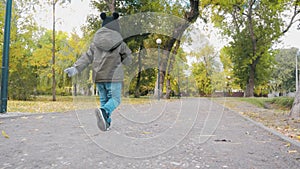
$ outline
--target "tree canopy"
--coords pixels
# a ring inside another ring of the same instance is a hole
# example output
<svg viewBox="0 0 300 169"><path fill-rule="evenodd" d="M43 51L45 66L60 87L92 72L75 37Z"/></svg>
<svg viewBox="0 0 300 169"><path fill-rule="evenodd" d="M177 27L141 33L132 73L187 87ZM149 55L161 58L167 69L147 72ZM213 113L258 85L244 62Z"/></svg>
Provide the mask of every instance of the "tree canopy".
<svg viewBox="0 0 300 169"><path fill-rule="evenodd" d="M224 35L228 36L231 40L228 46L228 51L233 63L233 71L243 89L245 89L246 96L253 96L255 87L269 79L270 72L270 68L273 64L274 60L274 56L271 51L274 44L278 42L279 38L286 33L293 24L299 21L296 18L300 13L298 0L289 1L285 0L280 1L258 0L249 0L223 1L219 0L211 1L202 1L202 6L205 7L209 6L210 12L210 18L216 27L221 29Z"/></svg>

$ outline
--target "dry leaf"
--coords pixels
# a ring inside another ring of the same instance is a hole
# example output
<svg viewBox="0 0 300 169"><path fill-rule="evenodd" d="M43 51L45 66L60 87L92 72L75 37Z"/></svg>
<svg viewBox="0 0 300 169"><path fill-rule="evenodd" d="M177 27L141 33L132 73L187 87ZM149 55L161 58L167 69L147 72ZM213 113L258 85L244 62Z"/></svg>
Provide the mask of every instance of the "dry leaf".
<svg viewBox="0 0 300 169"><path fill-rule="evenodd" d="M40 116L36 117L36 119L42 119L43 117L44 116Z"/></svg>
<svg viewBox="0 0 300 169"><path fill-rule="evenodd" d="M151 132L144 132L146 131L142 132L142 134L151 134Z"/></svg>
<svg viewBox="0 0 300 169"><path fill-rule="evenodd" d="M28 117L24 116L22 117L20 118L22 119L28 119Z"/></svg>
<svg viewBox="0 0 300 169"><path fill-rule="evenodd" d="M297 153L297 150L289 150L288 153Z"/></svg>
<svg viewBox="0 0 300 169"><path fill-rule="evenodd" d="M291 146L291 143L288 143L284 146L289 147Z"/></svg>
<svg viewBox="0 0 300 169"><path fill-rule="evenodd" d="M9 135L3 130L2 129L2 134L5 138L9 138Z"/></svg>
<svg viewBox="0 0 300 169"><path fill-rule="evenodd" d="M296 137L300 142L300 136L296 136Z"/></svg>

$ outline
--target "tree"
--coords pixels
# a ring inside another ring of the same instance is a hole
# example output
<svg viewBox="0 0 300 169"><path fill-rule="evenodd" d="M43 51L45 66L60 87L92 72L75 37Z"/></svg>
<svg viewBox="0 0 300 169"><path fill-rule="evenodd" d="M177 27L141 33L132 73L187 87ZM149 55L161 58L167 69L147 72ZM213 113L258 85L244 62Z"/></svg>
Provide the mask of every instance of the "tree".
<svg viewBox="0 0 300 169"><path fill-rule="evenodd" d="M180 39L182 38L183 34L190 25L196 21L199 15L199 1L197 0L192 0L188 1L190 2L188 6L190 11L186 11L187 10L183 7L185 6L180 6L180 2L174 3L174 9L176 9L179 11L183 11L185 12L179 12L176 14L182 14L187 22L181 23L182 24L178 23L175 22L174 28L172 31L172 37L174 38L170 38L162 45L164 50L167 51L165 58L166 59L163 59L160 65L160 85L160 91L163 87L165 82L165 77L167 76L168 78L168 71L165 70L171 70L171 67L166 67L169 66L167 65L172 66L173 61L171 56L174 56L171 54L176 54L178 49L179 49L180 43ZM169 92L167 96L166 94L166 98L169 98ZM174 44L178 43L177 44L177 45ZM170 62L170 64L167 63ZM161 93L163 92L158 92Z"/></svg>
<svg viewBox="0 0 300 169"><path fill-rule="evenodd" d="M297 90L296 94L293 104L291 111L290 112L290 116L293 118L297 118L295 117L299 118L300 116L300 92L299 88L300 90L300 84L298 87L298 92ZM296 55L297 58L298 56L297 60L299 58L300 52L299 54L299 49ZM297 71L297 75L298 77L298 73Z"/></svg>
<svg viewBox="0 0 300 169"><path fill-rule="evenodd" d="M205 7L210 6L212 14L211 17L213 23L222 30L224 34L232 39L229 45L231 49L230 54L232 58L231 59L234 65L233 71L235 76L237 76L240 80L241 85L245 90L245 97L251 97L254 93L254 88L258 83L262 83L261 80L265 80L267 79L262 79L264 74L262 71L267 70L271 67L274 57L270 52L272 45L278 41L280 37L286 33L293 24L299 21L295 18L300 14L299 5L299 0L267 1L269 0L225 1L218 0L214 1L203 1L202 5ZM288 22L285 22L285 18L288 18ZM258 69L263 67L265 69Z"/></svg>
<svg viewBox="0 0 300 169"><path fill-rule="evenodd" d="M52 19L53 17L52 23L53 27L52 32L52 64L52 100L55 101L56 101L56 79L55 62L56 57L55 55L56 51L55 50L55 39L56 41L55 33L56 19L55 15L56 11L56 6L59 1L61 6L63 4L67 1L70 3L71 3L71 0L61 0L61 3L60 0L50 0L50 2L49 2L52 6Z"/></svg>
<svg viewBox="0 0 300 169"><path fill-rule="evenodd" d="M163 29L169 32L170 36L166 37L153 33L149 38L154 42L156 38L160 38L164 40L161 46L162 50L165 51L164 56L160 65L160 89L162 89L168 76L168 72L170 72L166 70L171 70L172 64L174 61L174 57L180 45L180 39L185 31L191 23L195 22L198 17L199 13L199 0L190 0L189 3L183 3L179 1L175 1L171 3L165 0L157 0L149 1L143 0L109 1L95 1L95 0L91 3L100 11L118 11L125 15L130 14L146 12L157 12L166 11L163 13L183 18L187 22L179 22L174 20L166 19L166 17L147 18L151 20L144 20L144 24L154 24L157 29ZM99 29L99 23L92 18L88 21L93 25L97 24ZM153 42L151 48L155 48L158 46L154 43ZM140 36L144 36L144 40L149 37L143 35ZM143 17L138 19L143 20ZM96 26L89 26L94 28ZM139 45L135 47L138 49ZM143 21L139 21L140 24ZM114 5L116 7L111 7ZM135 20L133 23L137 22ZM166 84L170 84L169 82ZM148 31L151 32L151 30ZM162 91L159 92L162 93Z"/></svg>
<svg viewBox="0 0 300 169"><path fill-rule="evenodd" d="M199 90L199 94L202 95L206 96L212 94L213 91L212 80L214 72L216 72L217 68L216 57L217 56L213 46L209 45L206 45L198 51L197 50L191 53L191 55L195 57L197 61L193 63L192 68L192 72L197 84L197 86Z"/></svg>
<svg viewBox="0 0 300 169"><path fill-rule="evenodd" d="M52 75L53 66L52 61L52 50L53 52L52 45L52 30L40 31L40 36L36 42L36 49L32 51L32 56L33 56L30 60L30 65L34 67L35 69L34 73L36 73L38 82L37 88L37 92L40 92L48 94L50 89L51 92L53 90L48 87L50 86L52 87L50 83L53 76ZM57 71L57 83L59 84L59 88L63 88L63 77L66 75L63 72L63 68L69 66L71 62L75 60L76 54L73 53L74 49L69 43L73 42L73 37L68 41L68 34L59 30L56 34L56 42L55 49L57 58L56 60L55 71ZM78 39L77 43L80 44L80 42Z"/></svg>
<svg viewBox="0 0 300 169"><path fill-rule="evenodd" d="M272 73L270 83L271 90L275 91L279 91L282 93L287 92L291 92L296 90L295 85L295 57L297 52L297 48L292 48L290 49L284 49L278 50L277 55L276 53L275 60L276 62L272 68Z"/></svg>
<svg viewBox="0 0 300 169"><path fill-rule="evenodd" d="M289 115L291 116L289 117L295 118L299 118L300 116L300 91L299 89L296 93L296 94L293 104L292 108ZM300 85L299 86L300 88Z"/></svg>
<svg viewBox="0 0 300 169"><path fill-rule="evenodd" d="M35 33L38 28L36 23L33 18L32 13L39 1L31 0L25 0L21 1L15 1L14 7L12 10L12 22L11 26L10 47L10 55L9 76L8 83L10 88L8 92L9 98L26 100L30 99L36 83L35 74L29 73L33 71L34 68L29 64L30 59L32 56L31 51L35 49ZM4 12L0 14L2 19L5 10L0 10ZM1 9L3 4L1 1ZM2 54L2 46L0 50ZM2 35L0 31L0 37Z"/></svg>

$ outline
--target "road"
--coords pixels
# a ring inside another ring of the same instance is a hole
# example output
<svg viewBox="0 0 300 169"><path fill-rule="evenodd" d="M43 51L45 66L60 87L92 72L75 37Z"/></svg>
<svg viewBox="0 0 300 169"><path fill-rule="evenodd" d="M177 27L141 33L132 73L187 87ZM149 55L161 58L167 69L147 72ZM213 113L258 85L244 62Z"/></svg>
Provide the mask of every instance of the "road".
<svg viewBox="0 0 300 169"><path fill-rule="evenodd" d="M296 169L300 168L300 147L286 141L243 117L236 112L226 109L222 105L203 98L184 99L167 101L163 100L159 101L154 100L145 104L123 104L113 113L111 130L107 132L101 132L97 127L93 107L89 110L80 110L64 113L25 114L11 113L0 115L0 129L2 133L0 137L0 168L89 168L93 169L104 168L120 169L133 168L141 169L164 168L168 169L227 168L260 169L273 168ZM85 104L77 102L76 104Z"/></svg>

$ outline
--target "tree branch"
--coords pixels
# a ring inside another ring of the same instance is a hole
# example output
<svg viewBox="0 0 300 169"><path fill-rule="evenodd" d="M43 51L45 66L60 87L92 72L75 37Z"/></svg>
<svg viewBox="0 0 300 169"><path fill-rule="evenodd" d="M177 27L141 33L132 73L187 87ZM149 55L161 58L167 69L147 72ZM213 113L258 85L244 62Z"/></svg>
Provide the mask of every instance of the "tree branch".
<svg viewBox="0 0 300 169"><path fill-rule="evenodd" d="M112 11L112 13L115 12L116 2L116 1L117 0L105 0L106 3L111 13Z"/></svg>
<svg viewBox="0 0 300 169"><path fill-rule="evenodd" d="M185 17L188 21L189 22L193 23L194 22L196 21L199 15L199 0L190 0L191 11L190 9L190 11L185 13Z"/></svg>
<svg viewBox="0 0 300 169"><path fill-rule="evenodd" d="M298 10L298 4L300 0L297 0L295 3L293 15L290 21L289 22L289 23L285 29L281 32L279 36L283 35L284 34L290 29L293 24L300 20L299 18L298 20L294 21L296 17L300 12L300 10Z"/></svg>
<svg viewBox="0 0 300 169"><path fill-rule="evenodd" d="M254 1L250 1L249 4L248 15L247 15L249 27L249 31L252 43L253 52L253 56L255 56L257 48L257 43L253 28L253 22L252 18L253 10L252 5L255 4L250 2L255 2L255 0Z"/></svg>
<svg viewBox="0 0 300 169"><path fill-rule="evenodd" d="M240 25L238 23L237 19L235 15L236 13L236 9L235 12L234 10L232 14L231 12L232 18L233 16L233 21L236 28L237 33L240 33Z"/></svg>

